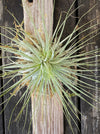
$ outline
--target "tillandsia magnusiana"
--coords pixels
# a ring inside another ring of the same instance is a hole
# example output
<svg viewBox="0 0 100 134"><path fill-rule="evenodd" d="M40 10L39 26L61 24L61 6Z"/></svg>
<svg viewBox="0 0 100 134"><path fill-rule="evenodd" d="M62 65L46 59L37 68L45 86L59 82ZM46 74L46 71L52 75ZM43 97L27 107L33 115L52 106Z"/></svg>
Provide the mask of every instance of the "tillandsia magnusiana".
<svg viewBox="0 0 100 134"><path fill-rule="evenodd" d="M4 52L8 52L12 54L9 56L2 56L3 60L4 59L8 58L10 63L1 66L0 68L4 72L0 75L5 79L9 79L8 81L2 88L6 87L15 77L22 76L19 80L11 85L5 90L0 93L0 97L10 93L10 97L4 101L6 107L12 97L16 96L19 91L24 87L27 86L26 90L25 90L20 98L16 104L11 114L10 121L11 122L12 115L16 108L19 103L23 100L25 100L16 118L16 120L21 117L23 110L27 107L32 95L37 97L37 105L41 95L44 96L44 102L47 95L52 98L52 96L56 93L56 98L63 107L65 116L67 119L72 131L73 131L71 124L71 120L75 121L71 115L70 111L78 118L77 113L81 113L80 112L75 105L72 100L71 96L76 96L85 101L90 105L93 106L91 103L86 100L83 96L87 97L91 100L97 101L92 93L88 92L86 89L94 90L95 86L85 81L88 80L92 82L96 82L100 83L100 81L96 80L93 78L95 71L94 69L89 70L88 67L96 65L93 59L97 55L99 58L99 49L91 50L87 51L89 52L81 51L86 47L93 43L91 40L100 34L99 29L95 29L90 33L83 38L78 39L78 37L87 31L100 24L95 24L81 31L81 29L85 27L89 24L95 21L97 18L91 20L83 25L80 24L80 22L84 16L90 12L94 8L92 8L79 19L76 25L71 34L66 37L62 39L63 32L65 27L65 25L68 19L79 7L71 12L73 6L75 2L74 0L69 10L65 13L65 19L61 23L62 14L60 15L58 23L53 33L52 37L49 37L44 26L44 39L36 29L32 21L35 31L35 37L25 31L22 26L12 14L17 24L15 28L2 26L1 28L7 31L13 38L12 38L1 33L1 35L10 40L10 44L1 44L0 49ZM68 90L65 89L64 86L67 87ZM79 78L83 78L83 80Z"/></svg>

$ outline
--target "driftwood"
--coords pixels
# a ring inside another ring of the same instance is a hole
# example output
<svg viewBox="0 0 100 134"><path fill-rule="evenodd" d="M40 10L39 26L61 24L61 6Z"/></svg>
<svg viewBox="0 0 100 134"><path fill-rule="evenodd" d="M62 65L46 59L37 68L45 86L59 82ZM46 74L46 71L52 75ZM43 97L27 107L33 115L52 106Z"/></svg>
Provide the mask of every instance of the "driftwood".
<svg viewBox="0 0 100 134"><path fill-rule="evenodd" d="M31 97L33 118L33 134L63 134L63 109L61 104L57 102L59 101L57 100L56 99L56 94L51 97L50 98L47 94L45 103L44 105L43 97L42 95L39 101L39 104L35 110L34 112L34 108L35 106L37 99L36 95L35 97L33 96ZM38 31L43 38L45 39L44 32L44 28L43 24L44 24L45 24L46 30L50 38L52 36L53 26L53 0L42 0L30 2L26 0L22 0L23 4L24 14L24 24L25 30L28 34L29 32L35 39L35 31L33 30L38 30ZM44 23L43 23L43 19L44 17ZM33 25L34 22L34 27ZM42 17L43 14L43 18Z"/></svg>

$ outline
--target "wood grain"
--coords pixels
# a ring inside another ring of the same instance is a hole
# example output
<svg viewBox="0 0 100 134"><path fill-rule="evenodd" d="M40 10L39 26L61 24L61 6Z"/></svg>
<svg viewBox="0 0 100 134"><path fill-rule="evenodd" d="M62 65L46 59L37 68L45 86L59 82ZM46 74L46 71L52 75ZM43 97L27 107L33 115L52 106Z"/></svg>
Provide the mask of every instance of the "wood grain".
<svg viewBox="0 0 100 134"><path fill-rule="evenodd" d="M82 101L81 102L81 114L82 112L81 119L81 134L99 134L100 132L100 104L96 102L86 98L88 102L91 102L97 108L94 108L87 104L86 102ZM87 0L81 0L83 1L79 1L79 5L83 4L83 7L79 9L79 16L80 16L86 12L96 4L98 5L89 13L85 16L84 17L81 22L81 25L87 22L88 22L96 17L100 15L100 1L96 0L91 0L85 1ZM94 67L91 68L91 67L88 68L89 70L94 69L94 76L91 78L93 78L100 81L100 78L97 76L100 76L99 68L100 70L99 63L100 57L97 56L98 52L96 55L95 53L95 58L91 60L95 61L95 63ZM81 80L82 80L90 84L95 86L95 90L94 91L90 89L85 89L89 92L94 94L95 98L95 100L99 100L97 99L100 98L100 93L99 89L100 85L98 82L92 82L89 80L85 80L81 78ZM90 50L95 50L100 48L100 35L90 41L90 42L94 42L92 45L92 43L83 49L86 51L86 52ZM88 34L94 30L97 29L94 34L95 34L99 32L100 25L100 18L99 16L96 20L86 26L85 28L89 28L88 27L93 25L94 24L98 24L98 25L92 28L86 32L81 35L80 38L84 37L87 33ZM83 29L80 30L83 31Z"/></svg>
<svg viewBox="0 0 100 134"><path fill-rule="evenodd" d="M34 113L33 116L33 134L63 134L63 110L62 106L58 101L56 97L57 97L57 94L55 94L51 97L47 96L46 97L44 101L44 96L41 96L40 101L39 99L38 105L37 102L37 98L32 96L31 99L32 97L32 113ZM35 107L37 108L36 109L34 112L34 107ZM36 106L36 105L37 103L37 107Z"/></svg>
<svg viewBox="0 0 100 134"><path fill-rule="evenodd" d="M36 110L34 112L35 106L36 108L37 97L32 95L31 99L32 101L33 125L33 134L63 134L63 110L62 105L58 103L58 99L57 101L55 96L54 98L55 94L53 97L49 98L48 95L46 96L45 101L46 104L44 104L43 97L39 100L39 105L38 105ZM52 35L53 27L53 0L45 0L35 1L32 3L28 2L27 0L23 0L24 15L24 19L25 31L29 33L34 37L36 36L34 30L35 28L44 39L45 41L45 35L44 24L45 26L46 30L49 37L53 36ZM44 18L44 23L43 21ZM33 25L34 22L34 27ZM31 19L30 17L31 15ZM31 14L28 14L29 13Z"/></svg>
<svg viewBox="0 0 100 134"><path fill-rule="evenodd" d="M26 0L22 0L23 4L24 16L24 27L26 31L27 32L35 36L35 34L34 30L38 30L38 31L41 35L42 37L44 34L44 30L46 29L47 32L50 37L52 35L53 27L53 8L54 10L53 5L53 0L48 0L50 1L44 0L29 2ZM45 29L44 28L45 26Z"/></svg>

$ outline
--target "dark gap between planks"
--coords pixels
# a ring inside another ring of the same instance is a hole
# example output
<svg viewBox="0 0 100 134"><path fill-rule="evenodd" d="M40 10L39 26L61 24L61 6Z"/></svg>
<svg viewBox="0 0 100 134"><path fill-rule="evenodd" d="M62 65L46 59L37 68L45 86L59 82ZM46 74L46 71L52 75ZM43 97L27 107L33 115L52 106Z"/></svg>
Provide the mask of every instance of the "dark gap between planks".
<svg viewBox="0 0 100 134"><path fill-rule="evenodd" d="M32 0L28 0L28 2L32 3L34 1Z"/></svg>
<svg viewBox="0 0 100 134"><path fill-rule="evenodd" d="M80 131L78 131L78 134L82 133L81 132L81 114L78 114L78 116L80 120L78 122L78 126ZM79 10L77 9L75 13L76 15L76 26L79 20ZM78 100L78 109L81 113L81 107L80 103L81 101L79 97L78 98L77 102ZM77 8L79 6L78 1L79 0L76 0L75 4L75 8ZM79 39L79 35L76 39L76 43ZM77 30L76 35L79 33ZM80 52L75 53L78 54ZM80 77L77 78L80 79ZM78 45L78 44L77 43L77 45Z"/></svg>

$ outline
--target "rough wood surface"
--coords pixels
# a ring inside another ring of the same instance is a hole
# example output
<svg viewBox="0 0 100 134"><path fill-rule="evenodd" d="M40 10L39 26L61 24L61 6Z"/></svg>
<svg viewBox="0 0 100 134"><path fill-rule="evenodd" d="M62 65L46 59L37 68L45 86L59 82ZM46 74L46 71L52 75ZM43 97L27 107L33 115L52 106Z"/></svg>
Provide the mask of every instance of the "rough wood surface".
<svg viewBox="0 0 100 134"><path fill-rule="evenodd" d="M62 105L58 103L58 99L57 101L55 96L54 98L55 94L52 98L49 99L48 94L45 99L46 103L47 104L43 104L43 96L39 101L39 105L37 106L37 110L34 111L34 107L36 107L36 103L37 97L33 97L32 95L32 103L33 127L33 134L63 134L63 109ZM49 37L53 36L52 35L53 27L53 0L47 0L33 1L33 3L28 2L27 0L23 0L24 16L24 24L26 32L30 33L34 38L35 36L35 34L34 29L36 28L40 34L41 36L45 38L44 29L44 25L45 27ZM34 27L33 25L32 23L34 23ZM30 17L31 15L31 19Z"/></svg>
<svg viewBox="0 0 100 134"><path fill-rule="evenodd" d="M92 104L96 106L96 108L94 108L89 105L85 102L81 101L80 105L81 107L81 114L82 112L81 119L81 134L99 134L100 132L100 103L98 103L89 99L86 100L92 103ZM91 8L96 4L98 5L89 13L82 19L81 24L83 24L90 21L91 20L100 15L100 1L96 0L91 0L85 1L87 0L83 0L79 2L79 6L81 4L83 4L83 6L80 10L79 8L79 16L80 16L90 9ZM95 70L94 75L95 80L99 80L100 82L100 77L97 76L100 76L100 67L98 61L100 61L100 57L97 56L97 54L95 54L95 58L93 59L95 62L95 64L93 68L89 67L90 70L93 69ZM92 82L88 80L87 81L85 80L88 83L95 86L95 91L94 91L90 89L85 89L89 92L94 94L95 98L95 100L99 100L97 99L100 98L100 90L99 92L100 84L97 82ZM96 36L93 40L90 40L95 43L91 44L85 48L84 49L85 51L97 49L100 49L100 34L97 38ZM94 24L99 24L99 25L94 27L90 30L89 30L80 36L80 38L85 36L87 34L96 29L97 29L95 33L94 34L98 33L100 31L98 31L100 27L100 17L98 18L94 21L85 27L86 28L93 25ZM82 28L81 30L83 30ZM81 79L83 80L85 79Z"/></svg>
<svg viewBox="0 0 100 134"><path fill-rule="evenodd" d="M35 99L32 95L32 113L34 113L33 116L33 134L63 134L63 110L62 106L55 97L56 96L57 96L56 94L52 96L52 98L48 96L47 95L44 102L44 99L42 95L39 101L39 104L36 103L37 102L37 98L35 96ZM34 107L36 107L36 104L38 105L35 111L34 112Z"/></svg>
<svg viewBox="0 0 100 134"><path fill-rule="evenodd" d="M44 34L44 29L46 29L46 32L47 30L49 36L53 35L52 34L53 28L53 8L54 10L53 5L53 0L42 0L38 1L28 2L28 0L22 0L23 4L24 14L24 25L26 32L27 32L33 35L34 37L35 35L35 34L34 30L38 30L42 37ZM34 26L33 24L34 22Z"/></svg>

